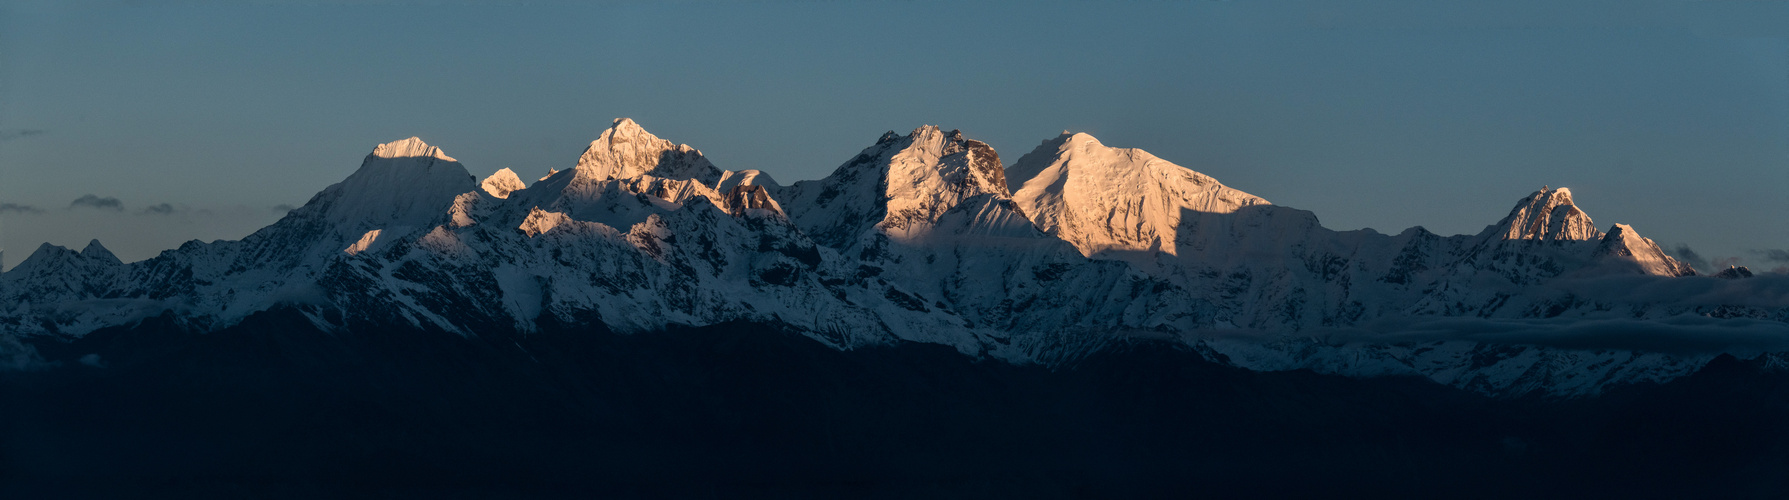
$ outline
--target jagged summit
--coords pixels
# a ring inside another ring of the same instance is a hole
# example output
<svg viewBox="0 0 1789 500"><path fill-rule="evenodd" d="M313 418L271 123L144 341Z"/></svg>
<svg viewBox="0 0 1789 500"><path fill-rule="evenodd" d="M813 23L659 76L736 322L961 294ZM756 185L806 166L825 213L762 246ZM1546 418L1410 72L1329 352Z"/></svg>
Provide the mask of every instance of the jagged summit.
<svg viewBox="0 0 1789 500"><path fill-rule="evenodd" d="M378 145L373 151L372 156L383 158L426 157L434 158L446 161L458 161L446 155L438 148L429 145L417 137L413 137Z"/></svg>
<svg viewBox="0 0 1789 500"><path fill-rule="evenodd" d="M725 202L723 207L727 212L735 214L743 214L750 210L762 210L780 216L785 215L781 207L770 195L764 185L738 184L723 192Z"/></svg>
<svg viewBox="0 0 1789 500"><path fill-rule="evenodd" d="M677 210L693 198L705 198L711 205L724 206L723 193L714 189L723 179L739 175L718 169L695 148L661 139L647 132L631 119L620 118L583 152L574 168L551 173L525 190L512 192L501 211L506 224L521 224L531 218L537 219L534 208L570 220L599 223L623 230L656 214L661 215ZM733 179L736 186L743 179Z"/></svg>
<svg viewBox="0 0 1789 500"><path fill-rule="evenodd" d="M1397 235L1324 229L1310 212L1279 206L1137 149L1109 147L1090 135L1064 132L1005 168L993 148L958 131L923 125L904 135L886 133L824 178L782 186L756 170L720 171L689 146L672 145L622 118L585 151L576 167L527 186L508 168L480 180L437 148L412 138L377 146L356 172L242 241L192 242L148 260L122 265L96 242L81 252L46 245L0 280L0 333L68 338L166 313L197 330L212 331L266 310L298 314L331 331L402 325L472 336L599 324L616 332L652 332L671 325L774 324L840 349L898 341L937 342L967 354L1025 363L1064 363L1140 334L1176 342L1212 360L1245 368L1376 375L1415 374L1474 391L1584 393L1612 383L1666 379L1683 367L1618 350L1581 359L1529 345L1487 361L1474 338L1443 339L1412 349L1255 341L1255 333L1297 335L1393 325L1566 321L1584 318L1665 324L1680 317L1789 318L1789 306L1749 298L1737 305L1669 297L1726 298L1697 289L1723 282L1667 279L1691 272L1624 224L1598 232L1565 189L1545 188L1528 196L1501 222L1481 234L1444 236L1413 228ZM1646 285L1644 295L1581 284L1621 273L1612 280Z"/></svg>
<svg viewBox="0 0 1789 500"><path fill-rule="evenodd" d="M581 156L575 168L579 179L594 181L613 179L626 179L646 175L676 180L693 179L709 184L717 182L723 173L706 159L701 152L687 145L673 143L650 134L629 118L618 118L597 140L593 141Z"/></svg>
<svg viewBox="0 0 1789 500"><path fill-rule="evenodd" d="M1461 257L1477 270L1497 272L1515 284L1531 284L1561 276L1585 276L1633 273L1660 276L1683 276L1695 274L1689 267L1668 256L1652 241L1640 236L1627 224L1615 224L1607 234L1596 229L1591 218L1575 205L1570 189L1544 187L1521 199L1506 217L1473 238L1468 251Z"/></svg>
<svg viewBox="0 0 1789 500"><path fill-rule="evenodd" d="M923 235L944 213L969 198L986 194L1005 199L1008 195L1004 170L996 152L984 142L968 139L958 130L946 132L934 125L924 125L903 136L885 133L871 146L821 180L799 182L784 191L785 207L801 207L789 213L799 226L825 244L846 247L871 228L896 239L911 239Z"/></svg>
<svg viewBox="0 0 1789 500"><path fill-rule="evenodd" d="M1713 277L1723 279L1744 279L1751 278L1755 275L1745 266L1731 266L1730 264L1729 268L1720 271L1714 274Z"/></svg>
<svg viewBox="0 0 1789 500"><path fill-rule="evenodd" d="M896 198L905 196L924 197L930 191L936 190L948 197L966 197L984 193L1008 195L1004 169L995 150L984 142L967 139L960 130L942 131L938 126L926 125L916 129L907 136L908 146L891 157L887 167L889 178L889 195Z"/></svg>
<svg viewBox="0 0 1789 500"><path fill-rule="evenodd" d="M1140 149L1107 147L1090 134L1066 132L1045 142L1021 158L1010 169L1009 185L1013 187L1013 198L1040 229L1072 243L1086 255L1109 250L1174 251L1176 237L1181 231L1182 220L1189 212L1227 214L1248 206L1270 204L1267 200L1227 187L1210 177L1158 158Z"/></svg>
<svg viewBox="0 0 1789 500"><path fill-rule="evenodd" d="M1545 187L1522 199L1503 220L1496 225L1497 232L1504 240L1572 241L1596 240L1603 237L1603 233L1598 230L1590 217L1574 205L1571 191L1564 187L1553 189Z"/></svg>

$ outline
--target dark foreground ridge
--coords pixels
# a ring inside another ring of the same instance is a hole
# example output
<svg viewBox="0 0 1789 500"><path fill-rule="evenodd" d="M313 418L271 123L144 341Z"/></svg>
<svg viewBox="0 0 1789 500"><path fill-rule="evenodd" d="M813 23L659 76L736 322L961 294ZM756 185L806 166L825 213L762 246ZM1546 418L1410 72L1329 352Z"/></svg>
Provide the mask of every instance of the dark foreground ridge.
<svg viewBox="0 0 1789 500"><path fill-rule="evenodd" d="M1595 399L1491 399L1417 378L1354 379L1303 372L1255 372L1213 363L1177 345L1147 342L1118 345L1060 370L973 359L944 346L913 343L839 351L767 325L735 323L636 335L613 334L596 327L549 327L534 335L468 337L369 324L338 333L319 332L297 313L277 309L216 333L192 334L170 316L37 347L55 368L0 374L0 485L13 498L175 496L323 497L351 493L405 497L926 497L1116 498L1365 494L1404 497L1480 496L1601 497L1782 497L1789 485L1789 377L1725 355L1693 375L1661 385L1620 386Z"/></svg>

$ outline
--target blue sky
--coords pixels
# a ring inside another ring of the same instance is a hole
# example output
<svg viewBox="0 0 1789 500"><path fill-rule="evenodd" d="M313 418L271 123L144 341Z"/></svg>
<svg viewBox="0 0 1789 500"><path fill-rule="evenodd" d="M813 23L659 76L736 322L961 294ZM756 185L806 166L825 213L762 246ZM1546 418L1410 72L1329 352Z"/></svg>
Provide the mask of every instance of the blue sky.
<svg viewBox="0 0 1789 500"><path fill-rule="evenodd" d="M1757 251L1789 248L1789 4L1675 2L1547 3L1053 2L670 2L490 4L477 2L268 4L23 3L0 4L0 239L10 267L42 241L76 247L98 237L125 260L143 259L190 239L240 238L352 172L373 145L414 135L442 148L480 176L508 166L527 176L569 166L614 117L631 116L656 135L702 149L722 169L762 168L783 182L822 177L886 131L936 124L991 143L1008 163L1064 129L1092 133L1108 145L1140 148L1282 205L1312 210L1328 228L1395 231L1419 224L1442 234L1477 232L1541 185L1567 186L1600 227L1625 222L1665 246L1687 244L1712 261L1728 257L1761 270L1779 266ZM120 209L70 204L88 194L119 200Z"/></svg>

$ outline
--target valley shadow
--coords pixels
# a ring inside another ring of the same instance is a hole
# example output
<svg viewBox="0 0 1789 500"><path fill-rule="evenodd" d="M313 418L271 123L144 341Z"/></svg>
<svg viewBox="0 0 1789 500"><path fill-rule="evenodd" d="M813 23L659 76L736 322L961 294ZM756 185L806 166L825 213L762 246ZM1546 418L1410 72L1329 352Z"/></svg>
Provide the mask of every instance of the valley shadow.
<svg viewBox="0 0 1789 500"><path fill-rule="evenodd" d="M58 368L0 374L0 485L22 497L564 497L955 497L1148 498L1198 496L1433 496L1631 496L1774 495L1789 491L1780 472L1789 461L1789 376L1726 356L1694 376L1659 386L1624 387L1600 398L1565 401L1491 399L1406 377L1360 380L1302 372L1256 373L1215 364L1175 344L1144 341L1121 344L1059 371L966 357L947 347L912 343L839 351L770 325L736 323L625 336L597 328L546 324L538 334L471 337L405 327L360 325L351 331L319 332L294 311L272 311L222 331L198 335L167 317L37 347Z"/></svg>

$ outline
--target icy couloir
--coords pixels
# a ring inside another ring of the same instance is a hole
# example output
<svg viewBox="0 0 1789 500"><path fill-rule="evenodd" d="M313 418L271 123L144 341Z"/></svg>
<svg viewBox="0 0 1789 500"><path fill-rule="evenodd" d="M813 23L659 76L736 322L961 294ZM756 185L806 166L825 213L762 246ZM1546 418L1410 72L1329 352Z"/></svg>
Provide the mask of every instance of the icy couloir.
<svg viewBox="0 0 1789 500"><path fill-rule="evenodd" d="M1665 380L1695 370L1713 354L1580 345L1484 332L1536 332L1579 324L1701 329L1721 320L1784 330L1789 309L1779 296L1711 293L1709 283L1760 283L1702 278L1623 224L1600 232L1565 189L1542 189L1520 201L1507 217L1476 235L1440 236L1416 227L1396 235L1324 229L1310 212L1278 206L1142 151L1108 147L1086 134L1066 134L1045 142L1007 169L990 145L933 126L886 134L825 178L781 186L759 171L722 171L692 147L657 138L629 119L617 119L570 167L527 185L507 168L480 182L453 158L415 138L378 146L355 173L274 224L238 241L192 242L145 261L123 264L96 242L80 253L47 245L0 279L0 326L8 337L74 338L103 327L171 313L200 331L228 326L256 312L291 307L326 329L408 326L472 335L526 333L548 325L596 323L627 332L745 320L780 324L841 350L902 340L946 344L968 355L1056 365L1135 338L1172 339L1224 363L1262 370L1307 369L1360 376L1415 375L1490 394L1591 394L1614 383Z"/></svg>

